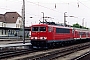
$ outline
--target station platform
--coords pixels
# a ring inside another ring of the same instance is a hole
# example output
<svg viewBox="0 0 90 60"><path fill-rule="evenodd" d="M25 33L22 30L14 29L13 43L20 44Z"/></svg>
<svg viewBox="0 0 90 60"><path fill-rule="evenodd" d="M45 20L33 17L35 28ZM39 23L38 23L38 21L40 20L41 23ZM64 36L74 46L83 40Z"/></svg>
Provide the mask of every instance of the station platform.
<svg viewBox="0 0 90 60"><path fill-rule="evenodd" d="M32 43L28 43L22 44L24 43L20 43L18 44L8 44L0 45L0 48L10 47L14 47L25 46L30 46L31 44Z"/></svg>

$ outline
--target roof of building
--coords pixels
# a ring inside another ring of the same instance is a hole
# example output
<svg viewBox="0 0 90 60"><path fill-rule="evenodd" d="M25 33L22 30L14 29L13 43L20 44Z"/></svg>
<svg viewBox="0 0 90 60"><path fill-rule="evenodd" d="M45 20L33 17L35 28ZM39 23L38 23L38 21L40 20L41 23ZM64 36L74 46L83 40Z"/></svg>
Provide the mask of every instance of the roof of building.
<svg viewBox="0 0 90 60"><path fill-rule="evenodd" d="M5 23L16 23L18 17L22 17L16 12L7 12L3 15L5 15Z"/></svg>
<svg viewBox="0 0 90 60"><path fill-rule="evenodd" d="M0 22L5 22L5 19L4 14L0 14Z"/></svg>
<svg viewBox="0 0 90 60"><path fill-rule="evenodd" d="M0 22L11 23L16 23L16 22L18 18L18 17L22 17L16 12L7 12L4 14L0 14Z"/></svg>

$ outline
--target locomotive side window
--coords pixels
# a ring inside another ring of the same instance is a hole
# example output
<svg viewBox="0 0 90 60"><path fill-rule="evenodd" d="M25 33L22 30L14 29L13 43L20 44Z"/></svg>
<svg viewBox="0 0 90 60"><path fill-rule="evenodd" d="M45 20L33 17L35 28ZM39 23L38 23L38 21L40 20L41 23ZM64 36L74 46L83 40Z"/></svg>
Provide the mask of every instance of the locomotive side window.
<svg viewBox="0 0 90 60"><path fill-rule="evenodd" d="M84 32L79 32L79 35L84 35L86 33Z"/></svg>
<svg viewBox="0 0 90 60"><path fill-rule="evenodd" d="M70 29L62 28L56 28L56 33L70 33Z"/></svg>
<svg viewBox="0 0 90 60"><path fill-rule="evenodd" d="M53 31L53 28L52 27L48 27L48 31L51 32Z"/></svg>
<svg viewBox="0 0 90 60"><path fill-rule="evenodd" d="M32 27L32 31L39 31L37 32L42 31L46 31L46 27Z"/></svg>

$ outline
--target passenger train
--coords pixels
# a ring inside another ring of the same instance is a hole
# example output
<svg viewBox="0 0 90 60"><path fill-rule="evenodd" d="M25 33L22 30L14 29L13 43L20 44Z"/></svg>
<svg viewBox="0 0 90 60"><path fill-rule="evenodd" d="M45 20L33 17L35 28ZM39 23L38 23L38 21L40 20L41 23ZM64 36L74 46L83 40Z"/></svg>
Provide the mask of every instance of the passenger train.
<svg viewBox="0 0 90 60"><path fill-rule="evenodd" d="M89 29L85 29L70 27L61 26L57 24L56 24L53 22L45 22L47 23L40 24L36 24L31 26L31 37L30 38L32 46L41 47L50 47L63 45L68 43L68 44L72 43L76 41L78 42L88 40L86 39L90 39L90 30Z"/></svg>

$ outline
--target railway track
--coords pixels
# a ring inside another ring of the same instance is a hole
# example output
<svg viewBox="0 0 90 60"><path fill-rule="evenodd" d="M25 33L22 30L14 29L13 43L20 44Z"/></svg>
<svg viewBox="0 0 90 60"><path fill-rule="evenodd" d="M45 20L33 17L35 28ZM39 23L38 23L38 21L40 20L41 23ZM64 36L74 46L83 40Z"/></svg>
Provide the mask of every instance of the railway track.
<svg viewBox="0 0 90 60"><path fill-rule="evenodd" d="M0 51L0 59L10 59L8 58L12 59L18 57L19 57L23 58L18 58L16 59L25 60L30 60L28 59L33 60L53 60L64 56L75 52L81 50L88 48L89 48L90 44L90 42L86 42L88 43L83 43L79 44L66 47L59 48L55 49L41 50L28 50L24 49L14 50L4 51ZM24 56L24 55L27 57L21 57L23 56ZM27 55L30 54L29 56L26 56ZM37 54L38 53L40 54ZM14 58L12 58L12 57L13 57Z"/></svg>
<svg viewBox="0 0 90 60"><path fill-rule="evenodd" d="M54 60L58 58L62 57L69 54L82 50L90 47L90 42L86 42L88 43L84 43L71 46L63 48L64 49L59 48L58 50L51 51L44 53L32 56L30 56L25 58L19 59L22 60L30 60L28 59L33 60Z"/></svg>
<svg viewBox="0 0 90 60"><path fill-rule="evenodd" d="M15 50L8 50L0 51L0 60L2 59L6 59L17 56L26 54L36 52L38 50L34 50L22 49L19 49Z"/></svg>
<svg viewBox="0 0 90 60"><path fill-rule="evenodd" d="M83 54L80 56L76 57L70 60L83 60L90 59L90 51L88 52L87 52Z"/></svg>

